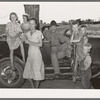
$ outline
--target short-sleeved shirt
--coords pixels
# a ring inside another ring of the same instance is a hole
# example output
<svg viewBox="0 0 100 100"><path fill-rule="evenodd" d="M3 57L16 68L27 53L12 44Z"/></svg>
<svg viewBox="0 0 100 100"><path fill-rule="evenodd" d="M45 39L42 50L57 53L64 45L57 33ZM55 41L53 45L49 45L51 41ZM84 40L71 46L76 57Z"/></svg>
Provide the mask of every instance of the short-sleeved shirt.
<svg viewBox="0 0 100 100"><path fill-rule="evenodd" d="M51 33L50 29L48 32L46 30L46 34L44 36L47 40L51 41L51 45L54 46L58 46L66 42L67 43L69 44L70 43L70 39L62 34L61 32L57 31L55 33Z"/></svg>
<svg viewBox="0 0 100 100"><path fill-rule="evenodd" d="M16 22L16 24L11 23L13 22L8 22L6 26L6 30L11 37L12 37L16 36L19 32L23 32L22 31L20 24Z"/></svg>

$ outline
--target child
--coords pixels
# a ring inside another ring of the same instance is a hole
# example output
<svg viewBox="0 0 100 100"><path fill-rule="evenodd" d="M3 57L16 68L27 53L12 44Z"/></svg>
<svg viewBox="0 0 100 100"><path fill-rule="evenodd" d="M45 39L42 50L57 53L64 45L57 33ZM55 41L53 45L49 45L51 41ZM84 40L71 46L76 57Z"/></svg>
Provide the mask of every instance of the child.
<svg viewBox="0 0 100 100"><path fill-rule="evenodd" d="M80 69L83 70L87 70L90 66L92 61L91 60L90 54L89 53L91 48L91 44L87 43L85 45L84 43L83 49L84 59L81 61L84 61L84 66Z"/></svg>
<svg viewBox="0 0 100 100"><path fill-rule="evenodd" d="M83 44L84 40L83 37L83 33L79 30L80 26L79 28L79 23L76 21L75 20L72 24L72 34L70 42L74 44L74 63L73 76L73 81L76 82L77 71L78 63L79 62L83 59Z"/></svg>
<svg viewBox="0 0 100 100"><path fill-rule="evenodd" d="M92 62L91 57L89 53L91 48L91 44L87 43L86 44L85 43L83 47L84 59L80 62L80 66L79 66L81 71L81 75L83 88L87 89L91 88L91 82L90 84L91 74L91 64Z"/></svg>
<svg viewBox="0 0 100 100"><path fill-rule="evenodd" d="M15 12L11 12L13 13L10 13L10 18L9 18L11 21L7 23L6 28L7 40L8 46L9 44L10 53L11 67L14 71L15 69L13 63L13 56L14 50L18 48L20 45L21 49L21 53L23 58L23 62L25 63L24 50L23 44L20 38L22 31L20 25L17 21L18 21L18 17L16 13Z"/></svg>
<svg viewBox="0 0 100 100"><path fill-rule="evenodd" d="M26 33L30 31L29 19L29 15L25 13L26 14L21 15L23 16L23 24L22 22L21 26L23 33Z"/></svg>

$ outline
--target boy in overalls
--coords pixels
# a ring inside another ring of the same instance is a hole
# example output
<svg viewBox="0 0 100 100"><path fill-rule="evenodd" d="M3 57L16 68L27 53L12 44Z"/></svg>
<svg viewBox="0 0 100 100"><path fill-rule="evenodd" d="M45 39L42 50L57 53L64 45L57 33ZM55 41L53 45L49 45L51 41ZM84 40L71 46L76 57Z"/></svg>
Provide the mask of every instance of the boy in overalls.
<svg viewBox="0 0 100 100"><path fill-rule="evenodd" d="M92 62L91 58L90 53L89 53L91 48L91 44L87 43L85 45L84 43L83 50L84 58L83 59L80 63L79 70L80 68L82 82L83 88L88 89L92 88L91 87L90 78L91 80L91 64Z"/></svg>

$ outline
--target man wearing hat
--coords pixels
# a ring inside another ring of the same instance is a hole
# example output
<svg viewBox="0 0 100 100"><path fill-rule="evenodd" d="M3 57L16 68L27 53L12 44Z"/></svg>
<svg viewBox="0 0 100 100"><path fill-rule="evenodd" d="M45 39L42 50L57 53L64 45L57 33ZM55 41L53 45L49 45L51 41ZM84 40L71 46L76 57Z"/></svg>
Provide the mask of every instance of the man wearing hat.
<svg viewBox="0 0 100 100"><path fill-rule="evenodd" d="M67 49L71 49L70 43L70 39L62 34L62 31L59 31L57 28L58 25L57 25L56 21L52 20L50 24L49 33L48 34L50 35L46 35L50 37L47 37L47 41L48 39L51 43L51 61L54 69L55 77L55 78L59 78L60 74L59 64L58 59L63 58L66 56L70 58L71 56L71 54L67 53L67 56L66 53Z"/></svg>

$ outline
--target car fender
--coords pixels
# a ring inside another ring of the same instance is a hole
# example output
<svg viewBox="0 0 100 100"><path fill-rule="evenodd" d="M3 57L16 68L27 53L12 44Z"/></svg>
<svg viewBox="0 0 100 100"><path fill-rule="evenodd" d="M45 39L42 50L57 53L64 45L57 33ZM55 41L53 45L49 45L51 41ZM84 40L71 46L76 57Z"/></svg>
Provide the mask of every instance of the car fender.
<svg viewBox="0 0 100 100"><path fill-rule="evenodd" d="M15 58L14 56L15 61L19 61L22 65L22 66L24 70L24 65L23 61L19 58L15 56ZM0 63L6 60L10 60L10 57L4 57L6 58L2 58L0 61Z"/></svg>

